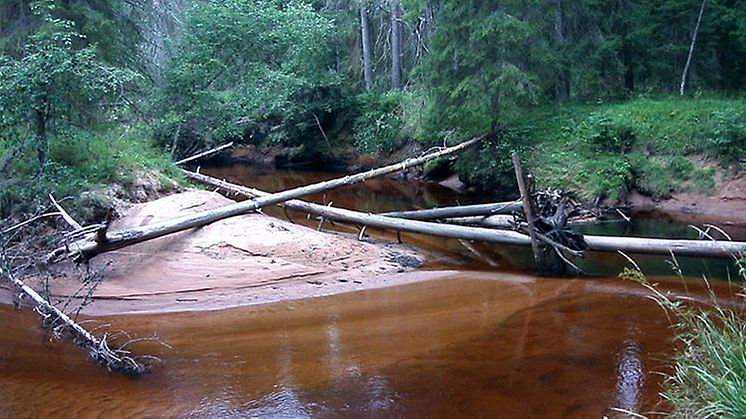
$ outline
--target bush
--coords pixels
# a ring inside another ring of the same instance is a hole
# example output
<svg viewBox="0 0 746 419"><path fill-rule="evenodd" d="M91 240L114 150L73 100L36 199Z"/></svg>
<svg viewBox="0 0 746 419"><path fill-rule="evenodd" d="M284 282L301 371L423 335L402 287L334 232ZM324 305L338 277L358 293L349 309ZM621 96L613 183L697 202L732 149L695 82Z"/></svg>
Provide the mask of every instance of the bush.
<svg viewBox="0 0 746 419"><path fill-rule="evenodd" d="M706 124L705 142L708 150L728 163L734 163L746 155L746 115L733 109L724 109L726 110L713 112Z"/></svg>
<svg viewBox="0 0 746 419"><path fill-rule="evenodd" d="M591 113L585 123L589 132L587 139L594 148L599 151L604 151L627 152L632 146L635 139L635 135L633 126L631 122L621 117L615 117L613 118L608 115L599 113Z"/></svg>
<svg viewBox="0 0 746 419"><path fill-rule="evenodd" d="M98 188L110 183L117 182L125 185L132 180L134 174L140 172L154 172L162 180L180 178L178 171L174 166L166 154L141 139L149 137L149 133L132 128L123 134L114 130L97 132L68 129L49 138L50 155L41 171L37 168L38 163L35 157L35 150L31 147L25 148L13 162L10 171L13 175L0 181L0 217L4 217L16 212L33 211L40 207L46 206L48 202L47 194L51 193L59 199L68 196L78 198L82 192ZM86 215L91 213L79 200L75 199L65 207L74 214L81 215L84 221Z"/></svg>
<svg viewBox="0 0 746 419"><path fill-rule="evenodd" d="M376 155L383 152L390 152L396 150L402 144L401 133L403 123L401 115L402 109L402 93L392 91L380 95L372 94L363 94L358 97L358 105L360 109L360 114L355 120L353 129L355 146L362 152Z"/></svg>
<svg viewBox="0 0 746 419"><path fill-rule="evenodd" d="M585 163L584 167L584 171L580 173L581 177L585 178L586 189L581 192L581 196L585 199L590 201L596 198L607 198L614 201L622 198L629 191L629 184L632 177L630 163L624 155L612 154L599 154Z"/></svg>
<svg viewBox="0 0 746 419"><path fill-rule="evenodd" d="M520 142L520 136L514 131L506 130L481 142L481 147L477 148L473 147L463 152L458 158L454 167L457 174L462 181L481 190L504 196L517 196L517 188L511 154Z"/></svg>

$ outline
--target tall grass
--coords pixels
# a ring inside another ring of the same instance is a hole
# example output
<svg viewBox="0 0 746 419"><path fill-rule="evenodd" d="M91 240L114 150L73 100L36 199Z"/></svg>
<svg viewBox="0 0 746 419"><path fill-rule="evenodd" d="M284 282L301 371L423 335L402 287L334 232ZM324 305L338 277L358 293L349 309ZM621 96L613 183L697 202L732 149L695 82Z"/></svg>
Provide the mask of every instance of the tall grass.
<svg viewBox="0 0 746 419"><path fill-rule="evenodd" d="M668 374L663 384L662 397L671 404L671 417L698 418L709 418L713 417L746 418L746 321L742 310L727 308L720 304L709 286L711 301L709 306L696 306L662 291L648 282L636 264L634 269L625 268L620 276L640 283L652 291L654 298L666 312L676 332L675 339L679 348L673 358L673 372ZM742 291L746 282L746 248L735 259ZM739 298L746 298L744 291L736 294Z"/></svg>

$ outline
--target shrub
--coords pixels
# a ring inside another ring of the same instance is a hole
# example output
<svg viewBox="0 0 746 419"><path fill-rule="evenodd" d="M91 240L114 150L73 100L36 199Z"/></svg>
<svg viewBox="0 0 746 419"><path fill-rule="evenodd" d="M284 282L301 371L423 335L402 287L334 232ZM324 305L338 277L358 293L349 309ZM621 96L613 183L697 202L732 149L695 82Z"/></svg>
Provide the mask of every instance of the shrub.
<svg viewBox="0 0 746 419"><path fill-rule="evenodd" d="M707 149L714 154L729 163L733 163L746 155L746 115L742 112L737 111L733 109L724 109L726 110L713 112L706 124L706 131L705 140Z"/></svg>
<svg viewBox="0 0 746 419"><path fill-rule="evenodd" d="M514 131L506 130L482 141L481 147L468 149L458 157L454 168L460 179L466 183L474 186L483 191L488 191L503 196L517 196L517 188L511 156L512 151L516 148L520 141L519 135Z"/></svg>
<svg viewBox="0 0 746 419"><path fill-rule="evenodd" d="M587 139L596 150L603 151L627 152L632 146L635 139L634 129L631 123L627 120L621 117L613 118L605 114L593 113L587 119L586 124L589 131Z"/></svg>
<svg viewBox="0 0 746 419"><path fill-rule="evenodd" d="M382 152L392 152L401 145L401 132L403 125L401 115L402 109L401 105L402 97L400 92L387 92L381 95L371 94L363 94L358 97L358 105L361 111L354 123L354 139L355 145L360 151L376 155Z"/></svg>

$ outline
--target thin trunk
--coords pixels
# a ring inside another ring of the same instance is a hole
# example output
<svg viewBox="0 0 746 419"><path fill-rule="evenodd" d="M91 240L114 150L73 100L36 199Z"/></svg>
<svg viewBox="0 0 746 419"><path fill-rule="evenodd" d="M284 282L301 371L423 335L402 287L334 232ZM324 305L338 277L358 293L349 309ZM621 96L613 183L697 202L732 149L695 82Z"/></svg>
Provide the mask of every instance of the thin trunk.
<svg viewBox="0 0 746 419"><path fill-rule="evenodd" d="M391 67L391 86L392 90L398 90L401 86L401 40L400 19L401 13L400 0L389 0L390 4L391 24L391 52L392 56Z"/></svg>
<svg viewBox="0 0 746 419"><path fill-rule="evenodd" d="M565 33L564 13L562 0L554 0L554 31L556 44L562 51L567 43ZM556 99L561 102L566 101L570 95L570 73L564 58L560 67L558 84L556 88Z"/></svg>
<svg viewBox="0 0 746 419"><path fill-rule="evenodd" d="M513 201L511 202L506 202L448 207L419 210L391 212L379 214L385 216L423 221L459 217L486 216L500 214L509 214L522 210L522 205L520 201Z"/></svg>
<svg viewBox="0 0 746 419"><path fill-rule="evenodd" d="M515 150L512 154L512 159L515 171L517 182L522 200L523 204L524 213L528 226L529 235L536 268L540 276L543 275L544 269L541 250L538 241L536 233L534 229L534 215L529 192L526 186L518 154Z"/></svg>
<svg viewBox="0 0 746 419"><path fill-rule="evenodd" d="M373 79L372 69L370 36L368 15L367 12L367 1L362 0L360 6L361 41L362 45L363 61L363 71L366 90L371 90Z"/></svg>
<svg viewBox="0 0 746 419"><path fill-rule="evenodd" d="M44 111L38 109L34 111L35 117L35 127L37 144L36 144L39 163L42 167L46 161L48 145L47 128L47 123Z"/></svg>
<svg viewBox="0 0 746 419"><path fill-rule="evenodd" d="M700 26L704 11L706 6L707 0L703 0L701 6L698 17L692 37L690 47L686 64L684 69L682 75L680 86L680 95L684 95L689 72L693 57L694 49L695 51L696 42Z"/></svg>
<svg viewBox="0 0 746 419"><path fill-rule="evenodd" d="M426 0L425 5L425 10L423 16L424 23L423 28L423 37L426 42L432 36L434 29L434 14L432 2Z"/></svg>

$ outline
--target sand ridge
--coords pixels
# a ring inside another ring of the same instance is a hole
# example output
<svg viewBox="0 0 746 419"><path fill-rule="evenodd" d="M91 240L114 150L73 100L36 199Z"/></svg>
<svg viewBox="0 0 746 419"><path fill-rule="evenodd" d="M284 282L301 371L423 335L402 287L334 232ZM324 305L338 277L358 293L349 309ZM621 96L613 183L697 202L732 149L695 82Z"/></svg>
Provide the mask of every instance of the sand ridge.
<svg viewBox="0 0 746 419"><path fill-rule="evenodd" d="M87 314L108 314L208 310L366 289L442 276L445 272L422 272L399 275L420 265L421 257L411 248L396 244L359 241L354 236L336 232L323 232L258 213L250 213L99 255L91 260L90 268L103 276L93 295L92 302L82 311ZM135 205L109 227L111 231L164 221L175 217L220 207L234 202L216 193L194 190L167 196L151 202ZM81 287L70 266L59 266L50 285L51 294L59 299L72 295ZM10 300L6 289L0 300Z"/></svg>

